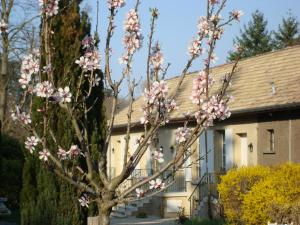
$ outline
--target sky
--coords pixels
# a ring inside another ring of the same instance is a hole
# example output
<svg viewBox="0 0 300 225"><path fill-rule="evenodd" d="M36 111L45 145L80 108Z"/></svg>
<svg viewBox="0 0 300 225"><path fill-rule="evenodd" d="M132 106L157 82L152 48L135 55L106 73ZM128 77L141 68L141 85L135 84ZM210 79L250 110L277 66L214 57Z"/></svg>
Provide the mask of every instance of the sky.
<svg viewBox="0 0 300 225"><path fill-rule="evenodd" d="M179 75L188 59L187 47L192 38L196 35L196 28L199 17L205 14L205 0L141 0L140 11L140 15L142 27L142 32L145 38L143 43L144 47L135 55L133 67L133 76L138 80L144 77L146 68L147 48L147 36L150 24L150 15L149 8L158 8L159 12L159 17L156 28L155 38L161 45L165 60L165 63L171 63L166 77L168 78ZM300 22L300 0L228 0L227 6L221 14L225 19L233 9L243 10L244 14L240 23L234 23L226 28L221 40L217 42L216 53L218 58L217 65L225 63L229 51L234 48L233 43L234 37L238 36L241 28L251 20L251 14L257 9L263 12L268 22L268 30L276 30L284 17L290 9L292 13ZM121 71L121 67L117 60L123 52L122 37L124 33L123 27L123 23L126 13L130 9L134 7L135 0L126 0L126 6L121 9L115 21L116 29L112 42L112 67L113 77L117 79ZM100 48L103 53L105 38L105 33L107 25L107 17L108 13L106 0L100 0L99 21L99 29L101 41ZM97 8L96 4L96 0L87 0L82 4L90 13L93 29L95 29ZM190 71L199 71L203 66L203 59L200 59L195 62ZM124 87L120 94L125 94Z"/></svg>

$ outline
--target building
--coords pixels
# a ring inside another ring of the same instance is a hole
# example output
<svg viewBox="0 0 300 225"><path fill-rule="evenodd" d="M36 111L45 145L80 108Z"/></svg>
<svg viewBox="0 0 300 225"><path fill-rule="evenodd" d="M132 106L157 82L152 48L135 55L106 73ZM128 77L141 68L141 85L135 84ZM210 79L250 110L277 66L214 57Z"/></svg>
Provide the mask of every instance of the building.
<svg viewBox="0 0 300 225"><path fill-rule="evenodd" d="M163 216L175 216L179 206L184 207L187 215L202 213L200 209L205 209L204 205L206 200L208 181L213 195L217 198L216 188L217 178L216 174L220 174L233 167L250 166L259 164L264 165L274 165L290 161L300 164L300 45L241 60L232 79L232 85L227 92L235 98L230 104L232 115L228 120L216 122L214 126L207 131L208 137L208 174L206 174L206 163L202 156L205 151L204 146L204 135L200 136L197 142L191 147L197 149L191 160L200 159L198 163L179 171L175 178L175 184L164 193L146 202L126 206L115 207L117 217L122 210L126 215L138 210L143 210L150 214L159 214ZM189 98L192 88L192 83L196 73L192 73L187 75L183 83L176 101L180 109L174 113L168 125L160 129L157 138L158 144L164 153L165 161L173 157L175 145L175 129L183 125L182 112L193 111L193 106ZM121 173L125 131L127 123L127 110L123 109L116 116L110 150L108 157L111 176ZM134 141L143 134L143 128L140 124L139 120L142 115L141 107L144 98L138 98L133 105L133 113L132 117L133 123L132 134L130 140L130 147L131 153L136 147ZM126 181L130 186L134 180L151 174L151 153L149 152L140 162L130 180ZM216 83L214 87L218 88L222 76L231 70L232 64L226 64L210 69ZM168 80L170 89L175 88L178 78ZM153 207L146 208L151 203ZM132 211L127 213L128 209Z"/></svg>

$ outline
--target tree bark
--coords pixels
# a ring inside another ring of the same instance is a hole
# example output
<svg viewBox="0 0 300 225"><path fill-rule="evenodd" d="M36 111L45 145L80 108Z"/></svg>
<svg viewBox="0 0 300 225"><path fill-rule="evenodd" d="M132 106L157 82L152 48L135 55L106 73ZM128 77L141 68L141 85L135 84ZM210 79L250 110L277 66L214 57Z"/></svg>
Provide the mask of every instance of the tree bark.
<svg viewBox="0 0 300 225"><path fill-rule="evenodd" d="M2 42L3 46L3 50L1 60L1 68L0 87L0 136L4 128L3 125L3 123L5 118L7 102L7 94L8 74L8 49L7 34L2 34L3 41Z"/></svg>
<svg viewBox="0 0 300 225"><path fill-rule="evenodd" d="M98 225L110 225L110 216L112 209L113 208L107 208L105 204L98 202Z"/></svg>

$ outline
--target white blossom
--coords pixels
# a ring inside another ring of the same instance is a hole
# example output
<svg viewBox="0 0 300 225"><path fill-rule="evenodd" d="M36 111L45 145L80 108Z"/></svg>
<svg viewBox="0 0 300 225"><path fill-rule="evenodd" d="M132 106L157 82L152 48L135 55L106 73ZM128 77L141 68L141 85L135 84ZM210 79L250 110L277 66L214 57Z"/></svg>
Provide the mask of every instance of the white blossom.
<svg viewBox="0 0 300 225"><path fill-rule="evenodd" d="M32 152L33 154L33 150L34 151L36 146L38 145L39 139L34 136L30 136L32 137L27 137L27 140L25 142L25 148L29 150L31 154Z"/></svg>
<svg viewBox="0 0 300 225"><path fill-rule="evenodd" d="M60 160L66 160L68 157L68 151L67 153L64 149L60 148L59 147L57 154Z"/></svg>
<svg viewBox="0 0 300 225"><path fill-rule="evenodd" d="M58 10L59 8L58 6L59 0L39 0L39 1L41 8L41 12L46 14L47 17L50 17L58 14Z"/></svg>
<svg viewBox="0 0 300 225"><path fill-rule="evenodd" d="M162 179L158 178L156 180L152 180L148 183L150 184L149 189L162 189L166 186L165 185L162 181Z"/></svg>
<svg viewBox="0 0 300 225"><path fill-rule="evenodd" d="M54 91L53 86L49 81L44 81L40 83L38 83L36 84L34 92L35 92L38 97L41 97L48 98L52 95Z"/></svg>
<svg viewBox="0 0 300 225"><path fill-rule="evenodd" d="M89 197L85 194L80 198L78 200L81 206L89 208L89 204L90 202Z"/></svg>
<svg viewBox="0 0 300 225"><path fill-rule="evenodd" d="M137 197L139 198L144 196L144 191L142 189L138 188L135 189Z"/></svg>
<svg viewBox="0 0 300 225"><path fill-rule="evenodd" d="M159 162L159 163L163 163L164 161L164 157L163 159L164 156L162 152L158 151L154 151L153 156L153 158Z"/></svg>
<svg viewBox="0 0 300 225"><path fill-rule="evenodd" d="M177 128L177 131L176 129L175 134L176 142L179 144L186 142L191 136L191 129L186 127L179 127L181 128Z"/></svg>
<svg viewBox="0 0 300 225"><path fill-rule="evenodd" d="M48 157L50 156L50 153L47 149L43 149L43 150L39 152L39 159L45 161L45 162L48 161Z"/></svg>
<svg viewBox="0 0 300 225"><path fill-rule="evenodd" d="M59 101L65 103L67 103L71 102L72 93L71 95L70 90L70 89L68 86L64 88L59 88L58 91Z"/></svg>

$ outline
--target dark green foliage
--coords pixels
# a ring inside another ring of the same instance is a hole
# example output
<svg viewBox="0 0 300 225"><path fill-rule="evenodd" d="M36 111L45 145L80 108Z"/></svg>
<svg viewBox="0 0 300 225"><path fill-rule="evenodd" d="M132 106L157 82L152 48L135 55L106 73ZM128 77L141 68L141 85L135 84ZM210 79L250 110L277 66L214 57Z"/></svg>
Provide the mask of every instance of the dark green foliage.
<svg viewBox="0 0 300 225"><path fill-rule="evenodd" d="M268 52L272 50L273 50L273 45L271 35L269 31L268 33L267 26L267 22L264 17L263 13L262 13L257 10L252 14L252 20L247 24L249 25L244 25L244 30L240 30L240 37L236 37L235 41L234 39L234 44L241 46L244 50L245 51L241 54L241 58L245 58ZM234 52L230 52L229 55L228 59L231 61L235 60L238 54L238 53Z"/></svg>
<svg viewBox="0 0 300 225"><path fill-rule="evenodd" d="M287 18L283 18L282 22L283 23L279 25L278 30L277 32L274 32L275 44L276 48L279 49L294 45L295 45L297 41L297 37L299 36L299 23L296 18L297 17L293 16L289 11Z"/></svg>
<svg viewBox="0 0 300 225"><path fill-rule="evenodd" d="M1 139L0 146L0 197L4 197L8 198L8 202L5 204L11 209L15 209L19 208L19 202L20 204L19 196L22 186L22 173L23 163L24 159L20 143L16 139L3 135Z"/></svg>
<svg viewBox="0 0 300 225"><path fill-rule="evenodd" d="M65 181L55 175L44 163L40 163L38 159L28 156L26 160L23 176L24 182L24 186L22 194L22 225L36 225L45 224L45 220L49 225L77 225L86 224L87 210L80 207L78 201L78 197L81 193ZM60 0L60 9L64 9L60 13L53 21L53 45L56 49L53 53L52 64L55 86L60 87L69 86L74 97L78 81L81 72L78 66L73 62L80 57L82 52L81 47L81 40L90 34L90 23L86 12L80 13L79 3L82 1ZM62 148L68 150L72 144L78 144L76 140L74 131L72 128L71 121L67 119L66 112L56 105L52 105L51 112L51 128L57 139L57 141ZM101 124L103 121L99 119L92 119L101 115L102 105L102 91L102 86L99 86L97 94L94 98L98 97L97 106L99 106L98 111L91 111L89 115L90 123L93 124ZM44 100L36 99L33 108L36 109L42 106ZM96 143L99 142L98 133L102 125L98 125L96 130L96 134L92 136ZM57 147L53 142L50 151L57 152ZM40 115L36 112L33 119L36 120ZM79 162L81 163L84 168L84 162ZM94 127L91 125L92 131Z"/></svg>

